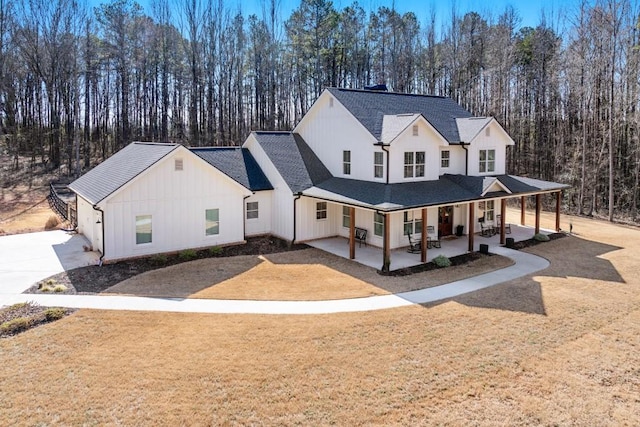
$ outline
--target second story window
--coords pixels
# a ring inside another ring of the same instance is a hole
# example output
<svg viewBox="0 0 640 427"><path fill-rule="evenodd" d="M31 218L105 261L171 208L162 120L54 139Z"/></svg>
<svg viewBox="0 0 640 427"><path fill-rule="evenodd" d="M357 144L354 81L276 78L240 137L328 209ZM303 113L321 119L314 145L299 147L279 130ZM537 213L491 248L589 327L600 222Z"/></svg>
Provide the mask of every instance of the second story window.
<svg viewBox="0 0 640 427"><path fill-rule="evenodd" d="M450 165L450 151L448 150L444 150L442 151L441 152L441 168L448 168Z"/></svg>
<svg viewBox="0 0 640 427"><path fill-rule="evenodd" d="M343 174L348 175L350 175L351 171L351 152L347 150L343 151Z"/></svg>
<svg viewBox="0 0 640 427"><path fill-rule="evenodd" d="M407 178L420 177L424 177L425 173L425 154L424 150L419 152L404 152L404 177Z"/></svg>
<svg viewBox="0 0 640 427"><path fill-rule="evenodd" d="M488 150L479 150L479 173L484 173L495 172L495 149L490 149Z"/></svg>
<svg viewBox="0 0 640 427"><path fill-rule="evenodd" d="M383 176L383 153L381 152L374 152L374 177L377 178L382 178Z"/></svg>

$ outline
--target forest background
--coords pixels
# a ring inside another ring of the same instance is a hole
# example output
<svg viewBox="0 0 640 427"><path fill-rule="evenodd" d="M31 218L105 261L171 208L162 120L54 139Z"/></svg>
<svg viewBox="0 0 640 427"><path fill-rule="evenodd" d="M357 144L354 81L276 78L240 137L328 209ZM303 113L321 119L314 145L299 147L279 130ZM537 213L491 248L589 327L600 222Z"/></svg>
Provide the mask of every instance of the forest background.
<svg viewBox="0 0 640 427"><path fill-rule="evenodd" d="M237 7L227 7L222 0L148 0L146 10L133 0L113 0L96 6L71 0L0 0L0 149L11 153L11 165L0 165L6 171L21 169L57 171L59 175L77 176L132 141L171 141L193 146L240 145L251 130L291 130L325 87L361 88L383 82L393 91L451 97L477 116L494 115L517 143L508 153L508 172L573 185L564 195L564 208L575 213L638 221L640 169L640 43L638 3L631 0L584 1L559 13L542 10L536 26L523 26L517 10L507 5L501 12L458 12L454 4L446 19L436 19L435 5L421 23L414 12L399 12L392 6L368 10L356 3L338 9L329 0L303 0L286 17L278 0L263 0L260 13L245 16Z"/></svg>

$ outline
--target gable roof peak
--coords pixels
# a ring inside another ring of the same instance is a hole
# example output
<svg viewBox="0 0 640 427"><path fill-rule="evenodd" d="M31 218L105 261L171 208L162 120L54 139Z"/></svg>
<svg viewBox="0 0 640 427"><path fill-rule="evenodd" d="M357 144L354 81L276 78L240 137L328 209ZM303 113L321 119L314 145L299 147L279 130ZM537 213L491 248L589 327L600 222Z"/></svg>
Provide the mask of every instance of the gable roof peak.
<svg viewBox="0 0 640 427"><path fill-rule="evenodd" d="M460 143L456 118L467 118L472 116L470 112L465 109L450 98L442 96L361 90L355 89L327 88L326 91L351 113L354 118L360 122L377 141L382 141L383 125L384 117L415 114L423 116L437 132L441 134L448 143Z"/></svg>

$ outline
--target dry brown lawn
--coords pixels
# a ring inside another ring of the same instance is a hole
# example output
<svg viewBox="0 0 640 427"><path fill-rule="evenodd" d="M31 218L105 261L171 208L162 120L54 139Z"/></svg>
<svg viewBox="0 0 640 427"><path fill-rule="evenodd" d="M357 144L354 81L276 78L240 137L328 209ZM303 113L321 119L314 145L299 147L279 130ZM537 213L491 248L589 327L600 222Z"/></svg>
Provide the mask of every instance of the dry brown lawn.
<svg viewBox="0 0 640 427"><path fill-rule="evenodd" d="M46 199L48 192L48 187L38 187L18 186L9 190L0 189L0 235L43 231L48 218L56 215L50 208Z"/></svg>
<svg viewBox="0 0 640 427"><path fill-rule="evenodd" d="M430 306L414 306L366 313L302 316L218 315L94 311L82 310L62 320L0 341L0 420L7 425L350 425L528 425L632 426L640 424L640 280L637 276L640 230L573 217L574 230L581 236L546 243L530 249L552 260L552 267L537 274Z"/></svg>
<svg viewBox="0 0 640 427"><path fill-rule="evenodd" d="M392 277L378 275L374 269L317 249L312 248L298 251L285 252L261 256L239 256L231 258L212 258L194 261L144 273L126 280L106 290L105 293L162 297L269 300L325 300L363 297L401 292L435 286L502 268L513 264L510 259L500 256L484 257L459 267L429 271L408 276Z"/></svg>

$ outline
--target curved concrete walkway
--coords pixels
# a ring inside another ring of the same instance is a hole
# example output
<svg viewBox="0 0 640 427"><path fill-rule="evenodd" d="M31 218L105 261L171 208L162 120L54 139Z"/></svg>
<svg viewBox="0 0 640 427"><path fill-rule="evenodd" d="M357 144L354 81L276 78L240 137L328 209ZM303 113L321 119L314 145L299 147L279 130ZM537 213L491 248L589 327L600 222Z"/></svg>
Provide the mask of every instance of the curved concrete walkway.
<svg viewBox="0 0 640 427"><path fill-rule="evenodd" d="M439 301L482 289L543 270L549 266L549 262L538 256L497 246L491 246L491 252L511 258L516 263L506 268L440 286L396 294L349 299L317 301L272 301L157 298L122 296L20 294L0 296L5 304L12 304L20 302L34 302L44 306L114 310L124 310L236 314L322 314L371 311Z"/></svg>

